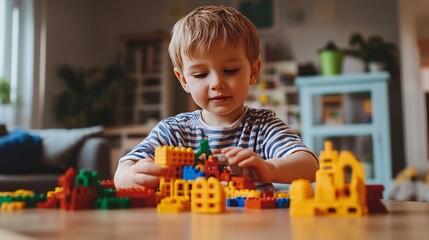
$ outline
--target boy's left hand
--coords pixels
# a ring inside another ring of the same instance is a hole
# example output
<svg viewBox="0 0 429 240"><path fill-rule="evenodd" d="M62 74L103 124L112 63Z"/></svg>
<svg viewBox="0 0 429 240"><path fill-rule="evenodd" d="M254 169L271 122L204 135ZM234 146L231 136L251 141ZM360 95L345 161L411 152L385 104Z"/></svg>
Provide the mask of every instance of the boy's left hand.
<svg viewBox="0 0 429 240"><path fill-rule="evenodd" d="M221 151L228 159L228 164L232 166L236 165L241 168L249 167L254 169L258 176L258 181L263 183L267 182L271 182L273 177L272 174L272 169L273 167L270 162L265 161L257 154L250 149L246 149L239 147L228 147L221 150Z"/></svg>

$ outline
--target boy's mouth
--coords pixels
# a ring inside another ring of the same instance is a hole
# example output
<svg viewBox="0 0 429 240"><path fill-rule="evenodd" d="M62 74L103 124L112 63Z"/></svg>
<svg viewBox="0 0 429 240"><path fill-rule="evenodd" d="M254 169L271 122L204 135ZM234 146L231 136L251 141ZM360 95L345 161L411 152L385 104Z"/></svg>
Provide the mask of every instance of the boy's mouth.
<svg viewBox="0 0 429 240"><path fill-rule="evenodd" d="M224 102L226 101L231 97L227 96L218 96L208 99L211 101L220 102Z"/></svg>

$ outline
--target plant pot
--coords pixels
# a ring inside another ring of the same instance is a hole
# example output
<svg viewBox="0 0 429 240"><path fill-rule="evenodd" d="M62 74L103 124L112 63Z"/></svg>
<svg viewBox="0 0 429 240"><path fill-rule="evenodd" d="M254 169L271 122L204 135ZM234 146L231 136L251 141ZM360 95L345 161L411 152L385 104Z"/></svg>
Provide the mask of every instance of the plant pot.
<svg viewBox="0 0 429 240"><path fill-rule="evenodd" d="M319 57L321 73L322 75L327 76L337 75L341 73L342 71L342 65L343 55L340 51L324 50L319 53Z"/></svg>

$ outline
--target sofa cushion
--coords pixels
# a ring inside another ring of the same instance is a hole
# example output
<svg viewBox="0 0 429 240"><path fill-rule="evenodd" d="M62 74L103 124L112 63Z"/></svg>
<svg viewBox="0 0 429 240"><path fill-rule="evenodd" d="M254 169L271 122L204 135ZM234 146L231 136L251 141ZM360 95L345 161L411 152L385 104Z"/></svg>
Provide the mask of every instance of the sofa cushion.
<svg viewBox="0 0 429 240"><path fill-rule="evenodd" d="M40 136L29 134L28 132L21 130L15 130L9 134L0 137L0 173L4 174L19 173L26 173L30 172L36 168L40 165L41 153L41 140Z"/></svg>
<svg viewBox="0 0 429 240"><path fill-rule="evenodd" d="M31 130L31 134L32 133L39 135L42 139L42 155L41 162L46 166L54 167L58 167L62 169L66 169L67 167L75 164L75 159L81 146L86 139L101 134L103 129L102 126L95 126L93 127L84 128L68 129L49 129Z"/></svg>

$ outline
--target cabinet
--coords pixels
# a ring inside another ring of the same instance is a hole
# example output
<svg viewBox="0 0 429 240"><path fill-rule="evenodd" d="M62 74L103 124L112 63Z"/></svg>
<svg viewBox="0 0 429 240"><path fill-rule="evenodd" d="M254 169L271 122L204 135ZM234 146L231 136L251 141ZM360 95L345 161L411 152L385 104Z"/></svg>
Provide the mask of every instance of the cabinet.
<svg viewBox="0 0 429 240"><path fill-rule="evenodd" d="M334 76L297 77L297 85L299 89L301 115L302 137L305 144L318 155L323 148L324 140L332 140L335 150L349 150L362 162L365 168L366 182L370 184L383 184L388 193L392 179L392 170L390 136L389 115L388 86L389 73L384 72L377 73L365 73L345 74Z"/></svg>
<svg viewBox="0 0 429 240"><path fill-rule="evenodd" d="M121 65L124 66L128 74L128 80L123 87L123 91L120 95L119 106L117 106L117 125L144 124L153 121L157 121L171 115L172 111L171 93L174 80L172 65L167 52L169 39L168 35L164 33L152 33L150 34L132 34L120 36L120 43L119 60Z"/></svg>
<svg viewBox="0 0 429 240"><path fill-rule="evenodd" d="M297 63L292 61L283 61L279 62L264 62L261 69L261 73L259 78L257 84L251 87L249 95L246 101L246 105L250 107L260 108L262 107L272 109L278 117L290 126L294 131L298 133L300 132L299 105L298 91L295 85L295 78L297 74Z"/></svg>

